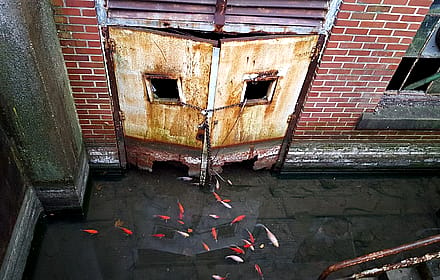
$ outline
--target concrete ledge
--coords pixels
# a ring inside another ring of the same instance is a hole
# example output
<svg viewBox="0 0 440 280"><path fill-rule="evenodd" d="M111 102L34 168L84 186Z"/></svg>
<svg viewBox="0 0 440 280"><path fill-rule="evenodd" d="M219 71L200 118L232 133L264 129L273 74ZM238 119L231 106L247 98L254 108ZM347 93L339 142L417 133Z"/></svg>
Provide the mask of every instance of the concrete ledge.
<svg viewBox="0 0 440 280"><path fill-rule="evenodd" d="M86 147L89 159L89 163L91 168L104 169L121 169L121 164L119 158L119 152L116 146L112 145L113 146L107 146L103 145L97 146L86 145Z"/></svg>
<svg viewBox="0 0 440 280"><path fill-rule="evenodd" d="M400 144L378 143L371 144L363 143L312 143L298 144L293 143L288 153L282 172L309 169L341 169L343 168L355 170L388 169L407 168L423 169L440 168L440 145L430 144Z"/></svg>
<svg viewBox="0 0 440 280"><path fill-rule="evenodd" d="M75 177L68 181L57 182L35 183L35 188L37 195L41 202L46 212L75 211L81 211L82 209L83 201L86 189L89 172L89 167L87 154L83 150L80 154L79 162L74 174Z"/></svg>
<svg viewBox="0 0 440 280"><path fill-rule="evenodd" d="M364 113L361 118L357 126L357 129L380 129L413 130L440 130L440 98L437 96L414 94L387 94L382 97L382 99L375 113Z"/></svg>
<svg viewBox="0 0 440 280"><path fill-rule="evenodd" d="M28 188L25 195L11 238L0 271L0 279L9 280L21 280L25 268L27 259L30 249L35 227L40 215L43 210L42 206L33 188Z"/></svg>

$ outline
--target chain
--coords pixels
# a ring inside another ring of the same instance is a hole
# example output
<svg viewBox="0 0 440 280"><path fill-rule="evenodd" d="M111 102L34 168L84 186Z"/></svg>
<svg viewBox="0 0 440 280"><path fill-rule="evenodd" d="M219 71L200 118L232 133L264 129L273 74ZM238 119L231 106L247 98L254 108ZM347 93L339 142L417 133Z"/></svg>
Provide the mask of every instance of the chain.
<svg viewBox="0 0 440 280"><path fill-rule="evenodd" d="M209 112L213 112L230 108L241 106L243 105L243 102L238 103L224 106L216 108L210 109L204 109L198 106L190 104L180 101L180 104L187 107L194 109L199 111L204 115Z"/></svg>
<svg viewBox="0 0 440 280"><path fill-rule="evenodd" d="M210 185L212 180L211 172L213 159L212 158L211 144L210 135L210 127L208 121L208 113L226 109L240 106L241 107L245 105L247 101L238 103L220 107L211 109L204 109L198 106L190 104L180 101L180 105L182 105L198 111L205 117L203 123L199 125L199 129L200 128L204 129L205 133L206 144L207 152L207 171L208 171L207 175L208 185Z"/></svg>

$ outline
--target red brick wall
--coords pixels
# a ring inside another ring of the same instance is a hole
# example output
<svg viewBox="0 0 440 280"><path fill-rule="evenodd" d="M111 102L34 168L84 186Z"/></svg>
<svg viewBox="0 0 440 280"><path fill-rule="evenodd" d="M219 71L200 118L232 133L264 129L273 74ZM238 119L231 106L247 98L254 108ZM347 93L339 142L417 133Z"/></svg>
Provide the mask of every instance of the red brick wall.
<svg viewBox="0 0 440 280"><path fill-rule="evenodd" d="M429 141L439 137L440 132L416 131L377 130L366 131L356 130L355 127L362 113L374 111L401 59L429 9L433 0L344 0L342 4L321 60L316 72L316 77L312 83L292 141L302 142L309 141L392 141L396 140L411 141Z"/></svg>
<svg viewBox="0 0 440 280"><path fill-rule="evenodd" d="M86 147L97 146L116 146L116 141L112 111L112 101L109 92L106 70L104 63L104 57L101 45L101 39L97 19L94 0L52 0L52 4L54 11L54 16L69 78Z"/></svg>

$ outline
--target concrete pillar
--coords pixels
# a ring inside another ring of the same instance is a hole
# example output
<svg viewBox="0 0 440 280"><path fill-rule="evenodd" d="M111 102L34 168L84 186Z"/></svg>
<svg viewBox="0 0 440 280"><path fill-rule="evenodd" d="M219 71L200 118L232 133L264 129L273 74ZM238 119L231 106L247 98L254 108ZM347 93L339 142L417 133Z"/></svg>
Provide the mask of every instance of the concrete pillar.
<svg viewBox="0 0 440 280"><path fill-rule="evenodd" d="M0 119L7 132L14 141L18 151L18 156L30 185L34 188L46 212L81 209L88 175L89 168L80 129L57 35L49 0L0 0Z"/></svg>

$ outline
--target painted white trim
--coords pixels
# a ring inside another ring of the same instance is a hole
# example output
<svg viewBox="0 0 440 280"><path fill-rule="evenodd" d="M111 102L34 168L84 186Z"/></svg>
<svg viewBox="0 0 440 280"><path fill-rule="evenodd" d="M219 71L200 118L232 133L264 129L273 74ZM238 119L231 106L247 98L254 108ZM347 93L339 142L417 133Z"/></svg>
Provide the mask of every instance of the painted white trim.
<svg viewBox="0 0 440 280"><path fill-rule="evenodd" d="M321 34L328 34L333 26L337 17L337 15L340 9L340 5L342 4L343 0L330 0L328 11L326 15L325 21L324 21L322 29Z"/></svg>

